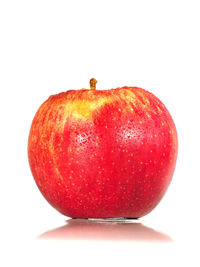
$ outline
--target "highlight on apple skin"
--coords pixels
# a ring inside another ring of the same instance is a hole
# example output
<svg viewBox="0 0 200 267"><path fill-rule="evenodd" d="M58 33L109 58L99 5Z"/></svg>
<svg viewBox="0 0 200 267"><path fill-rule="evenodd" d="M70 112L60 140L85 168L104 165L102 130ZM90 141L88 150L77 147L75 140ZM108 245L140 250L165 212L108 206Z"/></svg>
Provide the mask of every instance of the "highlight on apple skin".
<svg viewBox="0 0 200 267"><path fill-rule="evenodd" d="M28 143L28 156L32 174L39 189L48 202L56 209L65 215L74 218L138 218L147 214L159 203L166 191L172 178L176 163L178 147L176 128L171 116L162 102L151 93L143 89L135 87L124 87L107 90L96 90L96 80L91 78L90 89L71 90L50 96L39 108L33 120L30 131Z"/></svg>

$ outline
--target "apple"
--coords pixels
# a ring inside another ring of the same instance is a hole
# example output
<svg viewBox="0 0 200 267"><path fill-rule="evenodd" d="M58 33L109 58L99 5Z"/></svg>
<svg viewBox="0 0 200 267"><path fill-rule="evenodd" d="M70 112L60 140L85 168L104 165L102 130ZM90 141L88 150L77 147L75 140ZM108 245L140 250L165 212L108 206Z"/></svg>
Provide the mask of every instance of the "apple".
<svg viewBox="0 0 200 267"><path fill-rule="evenodd" d="M107 90L96 90L96 80L91 78L90 85L91 89L71 90L50 96L39 108L33 120L30 131L28 143L28 154L31 170L37 185L43 195L50 204L64 215L74 218L138 218L147 214L154 209L165 193L171 181L175 167L177 157L178 145L176 128L171 116L162 102L151 93L143 89L135 87L124 87Z"/></svg>

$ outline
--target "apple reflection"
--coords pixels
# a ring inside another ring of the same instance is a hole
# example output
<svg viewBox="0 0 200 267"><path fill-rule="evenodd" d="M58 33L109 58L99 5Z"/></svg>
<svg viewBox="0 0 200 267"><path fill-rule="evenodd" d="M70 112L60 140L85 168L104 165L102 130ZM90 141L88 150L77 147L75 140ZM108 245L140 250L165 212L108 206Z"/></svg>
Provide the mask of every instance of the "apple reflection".
<svg viewBox="0 0 200 267"><path fill-rule="evenodd" d="M172 238L163 233L157 231L144 225L136 220L98 220L76 219L69 219L64 226L54 229L44 233L37 238L40 239L51 239L74 240L98 240L107 241L105 240L114 241L124 241L147 242L172 242Z"/></svg>

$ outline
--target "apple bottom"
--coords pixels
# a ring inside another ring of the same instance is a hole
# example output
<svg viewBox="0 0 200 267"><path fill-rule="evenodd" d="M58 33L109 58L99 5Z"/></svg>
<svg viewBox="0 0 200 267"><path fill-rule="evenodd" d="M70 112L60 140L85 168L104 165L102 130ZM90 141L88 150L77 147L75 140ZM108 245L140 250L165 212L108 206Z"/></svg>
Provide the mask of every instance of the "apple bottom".
<svg viewBox="0 0 200 267"><path fill-rule="evenodd" d="M90 190L84 191L84 183L77 183L76 186L69 186L68 188L60 183L52 183L50 187L50 182L45 187L37 183L40 190L43 195L50 204L61 213L66 216L74 219L78 219L119 220L134 220L144 216L153 210L160 201L168 188L168 184L159 184L157 179L157 185L151 186L152 190L145 191L145 184L144 180L136 186L136 184L131 190L131 184L127 184L127 188L119 193L119 189L113 183L113 188L108 189L111 184L106 185L103 191L99 192L99 191L92 192L92 187Z"/></svg>
<svg viewBox="0 0 200 267"><path fill-rule="evenodd" d="M66 206L66 197L62 198L62 200L60 203L60 199L57 198L57 203L55 203L55 198L54 201L48 199L48 202L56 209L64 215L71 218L76 219L100 220L135 220L139 218L144 216L153 210L160 201L162 196L165 192L163 191L160 195L153 199L151 199L146 196L146 201L144 202L139 199L133 199L131 203L121 200L122 202L115 203L101 202L101 204L92 201L84 203L86 204L80 206L80 202L78 203L78 199L80 201L80 198L74 196L73 201L69 201ZM134 208L130 205L134 203ZM48 195L52 197L52 194Z"/></svg>

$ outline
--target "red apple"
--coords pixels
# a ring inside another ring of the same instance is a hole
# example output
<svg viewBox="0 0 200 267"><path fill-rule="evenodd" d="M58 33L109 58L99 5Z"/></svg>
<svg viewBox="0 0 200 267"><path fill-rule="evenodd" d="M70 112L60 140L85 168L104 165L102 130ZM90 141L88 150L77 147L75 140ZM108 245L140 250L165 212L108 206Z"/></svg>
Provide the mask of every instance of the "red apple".
<svg viewBox="0 0 200 267"><path fill-rule="evenodd" d="M143 89L135 87L125 87L107 90L95 90L96 79L91 79L91 89L72 90L51 96L41 105L33 120L29 136L28 151L30 166L37 185L45 198L51 205L63 214L75 218L113 218L117 217L136 218L146 215L158 204L166 191L171 180L175 167L178 149L176 128L168 111L158 98L151 93Z"/></svg>

